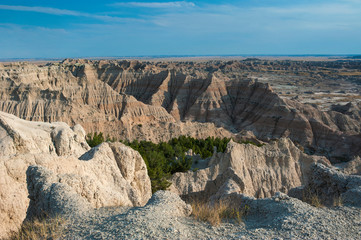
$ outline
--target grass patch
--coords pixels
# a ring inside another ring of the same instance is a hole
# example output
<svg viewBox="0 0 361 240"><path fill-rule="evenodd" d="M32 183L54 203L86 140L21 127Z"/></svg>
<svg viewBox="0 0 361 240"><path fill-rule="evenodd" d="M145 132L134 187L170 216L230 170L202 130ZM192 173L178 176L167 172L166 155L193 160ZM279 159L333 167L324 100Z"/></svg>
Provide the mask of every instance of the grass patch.
<svg viewBox="0 0 361 240"><path fill-rule="evenodd" d="M334 196L333 202L333 206L336 207L343 206L343 198L340 196L336 196L335 198Z"/></svg>
<svg viewBox="0 0 361 240"><path fill-rule="evenodd" d="M309 203L313 206L318 208L323 207L323 206L322 202L318 196L319 195L314 194L310 196L309 199Z"/></svg>
<svg viewBox="0 0 361 240"><path fill-rule="evenodd" d="M247 205L243 208L239 208L231 206L231 205L221 201L212 205L208 203L201 201L191 201L192 211L192 215L196 220L208 222L213 226L217 226L224 220L228 220L233 219L238 223L242 223L243 219L248 212L249 208Z"/></svg>
<svg viewBox="0 0 361 240"><path fill-rule="evenodd" d="M303 191L303 195L302 200L307 203L315 207L319 208L324 207L324 205L321 199L317 193L313 193L310 189L306 189Z"/></svg>
<svg viewBox="0 0 361 240"><path fill-rule="evenodd" d="M36 240L51 239L55 239L59 238L62 234L66 220L59 216L52 218L36 219L32 221L28 221L24 222L18 232L12 232L8 240Z"/></svg>

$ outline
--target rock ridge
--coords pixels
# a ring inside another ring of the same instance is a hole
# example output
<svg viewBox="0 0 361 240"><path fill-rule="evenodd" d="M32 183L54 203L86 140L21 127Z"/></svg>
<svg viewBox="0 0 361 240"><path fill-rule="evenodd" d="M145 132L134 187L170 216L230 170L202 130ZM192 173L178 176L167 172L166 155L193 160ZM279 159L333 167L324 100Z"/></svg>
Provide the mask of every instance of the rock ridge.
<svg viewBox="0 0 361 240"><path fill-rule="evenodd" d="M193 123L196 129L206 123L214 124L213 128L208 131L211 136L235 136L242 131L252 131L256 137L264 141L282 137L288 137L302 146L310 153L316 152L327 156L334 162L348 160L355 155L360 155L361 149L358 144L361 140L361 126L358 120L359 112L357 107L334 107L329 111L321 111L315 105L305 104L298 101L281 98L268 83L262 83L246 76L243 69L251 69L250 62L242 62L232 61L228 62L184 63L159 63L132 61L99 60L67 60L60 63L54 63L43 66L21 63L0 67L0 81L3 87L0 94L0 110L16 115L27 120L52 122L63 121L71 125L79 123L89 132L100 131L109 136L129 140L137 139L142 140L165 141L185 133L194 137L204 137L189 131L182 131L185 122ZM224 128L220 134L218 128ZM167 133L171 129L171 134Z"/></svg>
<svg viewBox="0 0 361 240"><path fill-rule="evenodd" d="M330 162L326 158L318 156L309 156L296 147L290 139L284 138L283 138L260 147L250 144L241 144L231 141L228 145L225 153L215 153L210 160L207 168L194 171L189 171L185 173L175 173L171 179L172 184L170 190L183 197L190 198L200 196L207 199L213 196L220 196L235 192L259 198L269 197L280 191L286 193L291 189L308 183L311 172L310 168L313 163L320 162L330 166Z"/></svg>
<svg viewBox="0 0 361 240"><path fill-rule="evenodd" d="M4 237L12 231L17 231L25 217L29 206L26 172L29 166L33 166L27 172L35 177L27 179L32 192L31 199L35 195L42 198L39 203L29 209L29 215L37 216L36 211L46 210L54 204L44 205L42 202L50 198L54 200L63 196L79 196L75 203L85 202L93 208L109 206L143 206L151 196L151 185L146 166L144 161L138 152L120 143L104 143L91 150L85 140L85 132L79 124L71 128L64 123L47 123L26 121L6 113L0 112L1 123L0 128L0 211L0 237ZM54 213L63 213L63 207L72 206L71 200L69 203L58 203L59 208ZM33 181L39 178L43 179L39 184ZM69 208L64 212L71 212L71 208Z"/></svg>

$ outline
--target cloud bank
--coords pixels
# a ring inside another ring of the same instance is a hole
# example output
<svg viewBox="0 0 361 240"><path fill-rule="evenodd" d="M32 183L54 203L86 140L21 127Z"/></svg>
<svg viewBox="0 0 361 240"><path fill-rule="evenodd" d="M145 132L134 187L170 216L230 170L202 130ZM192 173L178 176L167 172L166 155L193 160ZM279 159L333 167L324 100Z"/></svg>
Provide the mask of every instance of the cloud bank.
<svg viewBox="0 0 361 240"><path fill-rule="evenodd" d="M172 2L122 2L111 4L114 6L136 7L147 8L182 8L193 7L197 6L192 2L180 1L174 1Z"/></svg>

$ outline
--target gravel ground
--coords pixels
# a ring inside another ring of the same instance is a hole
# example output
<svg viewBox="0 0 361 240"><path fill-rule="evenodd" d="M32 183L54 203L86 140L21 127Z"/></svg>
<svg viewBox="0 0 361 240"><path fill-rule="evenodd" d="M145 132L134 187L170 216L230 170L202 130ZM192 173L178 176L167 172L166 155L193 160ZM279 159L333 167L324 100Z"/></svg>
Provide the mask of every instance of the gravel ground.
<svg viewBox="0 0 361 240"><path fill-rule="evenodd" d="M180 216L172 201L167 204L160 204L156 201L141 208L117 207L96 209L81 217L70 219L61 239L344 239L361 239L361 208L346 206L329 208L325 207L317 208L293 198L283 200L271 199L254 200L250 207L251 211L241 224L230 221L222 223L219 227L214 227L204 222L199 222L191 217Z"/></svg>

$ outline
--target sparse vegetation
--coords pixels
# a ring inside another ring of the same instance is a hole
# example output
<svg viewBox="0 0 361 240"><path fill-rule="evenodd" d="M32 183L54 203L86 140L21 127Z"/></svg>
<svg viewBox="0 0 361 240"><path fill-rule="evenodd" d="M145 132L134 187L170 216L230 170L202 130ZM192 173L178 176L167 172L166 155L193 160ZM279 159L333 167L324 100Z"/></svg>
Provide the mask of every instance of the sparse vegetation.
<svg viewBox="0 0 361 240"><path fill-rule="evenodd" d="M96 133L98 132L93 132L95 133L91 133L87 134L86 139L87 142L90 147L94 147L104 142L105 141L110 142L114 142L117 140L113 137L114 138L110 138L108 135L105 139L102 132Z"/></svg>
<svg viewBox="0 0 361 240"><path fill-rule="evenodd" d="M223 220L228 219L232 219L238 223L242 223L244 216L246 216L250 208L246 204L246 206L242 208L238 208L231 206L231 205L221 201L212 205L208 203L201 201L194 201L191 203L192 209L192 215L195 219L208 222L214 226L218 226Z"/></svg>
<svg viewBox="0 0 361 240"><path fill-rule="evenodd" d="M335 197L334 197L333 201L333 205L334 207L338 207L343 205L343 198L341 196L337 196Z"/></svg>
<svg viewBox="0 0 361 240"><path fill-rule="evenodd" d="M305 189L303 192L303 196L302 199L303 201L308 203L313 206L319 208L324 206L323 201L322 203L321 199L318 194L313 192L309 189Z"/></svg>
<svg viewBox="0 0 361 240"><path fill-rule="evenodd" d="M10 235L9 240L35 240L52 239L56 239L60 237L64 229L64 226L66 222L63 218L58 216L53 218L47 219L48 218L40 219L36 219L32 221L28 221L24 222L18 232L14 232Z"/></svg>
<svg viewBox="0 0 361 240"><path fill-rule="evenodd" d="M309 199L309 203L313 206L318 208L323 207L323 205L318 195L314 194L310 196Z"/></svg>
<svg viewBox="0 0 361 240"><path fill-rule="evenodd" d="M177 138L174 138L167 142L161 142L157 144L147 141L141 141L135 140L131 142L127 141L120 141L122 142L140 153L147 165L148 173L152 183L152 191L153 193L159 190L165 190L170 186L170 182L167 179L173 174L177 172L185 172L191 169L192 159L186 156L185 153L192 148L193 153L198 154L204 159L213 155L214 148L216 148L218 152L224 152L230 139L228 138L219 138L209 137L205 139L197 139L185 136L181 136ZM90 147L96 146L105 141L102 133L96 133L92 134L88 134L86 139Z"/></svg>
<svg viewBox="0 0 361 240"><path fill-rule="evenodd" d="M103 134L101 131L100 133L94 132L95 133L91 133L87 134L86 139L87 142L90 147L94 147L100 144L105 141L104 136L103 138Z"/></svg>

